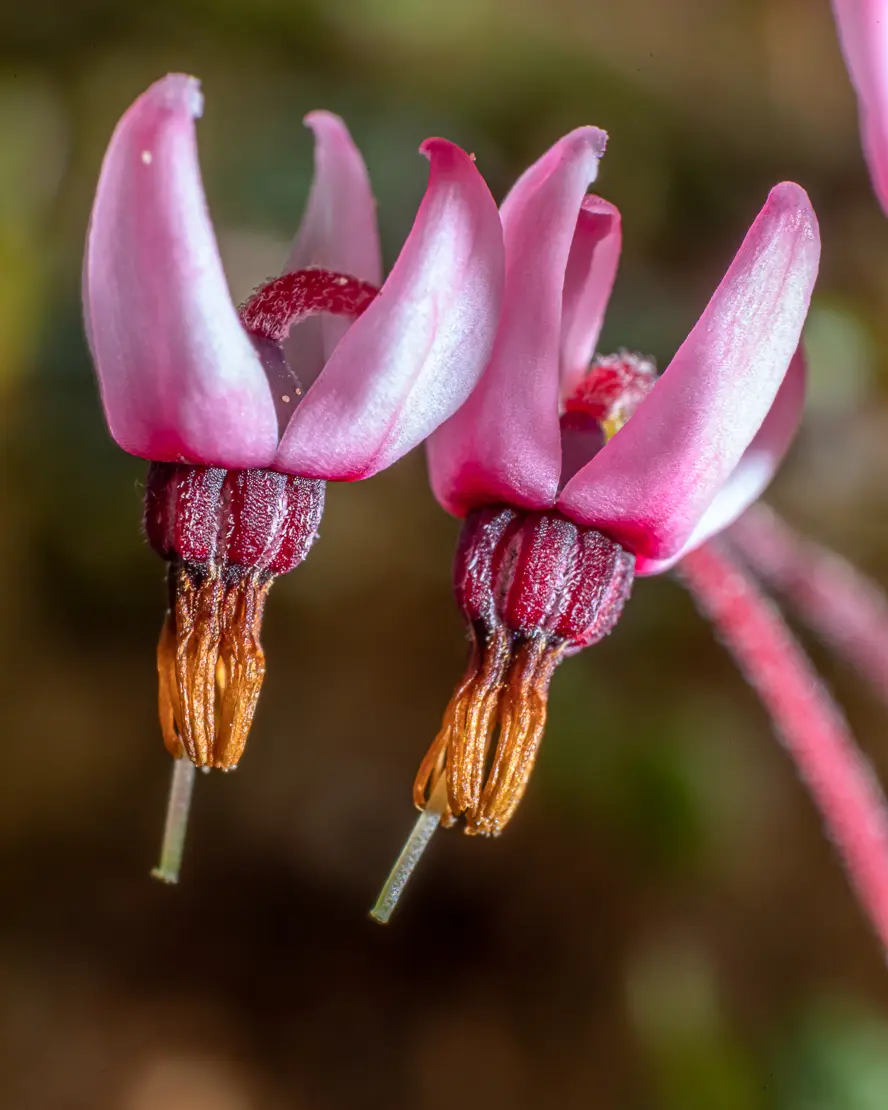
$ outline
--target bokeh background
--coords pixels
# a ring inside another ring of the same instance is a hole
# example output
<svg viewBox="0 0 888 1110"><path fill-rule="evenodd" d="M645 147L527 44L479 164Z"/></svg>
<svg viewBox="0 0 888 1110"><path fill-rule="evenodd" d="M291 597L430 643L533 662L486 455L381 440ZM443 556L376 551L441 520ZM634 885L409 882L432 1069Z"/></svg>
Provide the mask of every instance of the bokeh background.
<svg viewBox="0 0 888 1110"><path fill-rule="evenodd" d="M624 211L625 256L602 343L669 357L701 310L773 182L792 177L811 191L825 241L821 277L808 329L813 381L804 431L770 498L793 521L888 581L888 223L875 204L859 153L854 106L825 0L354 0L33 0L0 6L0 586L3 749L0 806L0 1105L11 1110L292 1110L599 1107L623 1110L883 1110L888 1104L888 971L812 809L757 702L675 581L642 580L614 636L563 666L554 681L548 735L528 795L507 835L492 843L439 833L391 926L380 929L365 914L414 817L409 786L463 664L464 634L449 592L449 564L457 527L430 498L421 451L368 483L330 488L321 541L305 565L273 588L264 637L270 668L246 760L235 775L199 778L182 884L174 889L152 882L170 768L156 725L154 652L164 604L164 571L139 534L143 464L117 450L104 429L80 322L79 279L83 236L102 153L119 114L158 75L182 68L203 78L207 107L198 132L206 186L235 297L278 270L308 191L312 142L299 123L306 110L326 106L346 116L374 178L388 261L396 255L426 183L419 141L438 132L473 150L496 196L565 129L594 122L612 135L597 188ZM888 776L888 711L853 672L810 645L873 762Z"/></svg>

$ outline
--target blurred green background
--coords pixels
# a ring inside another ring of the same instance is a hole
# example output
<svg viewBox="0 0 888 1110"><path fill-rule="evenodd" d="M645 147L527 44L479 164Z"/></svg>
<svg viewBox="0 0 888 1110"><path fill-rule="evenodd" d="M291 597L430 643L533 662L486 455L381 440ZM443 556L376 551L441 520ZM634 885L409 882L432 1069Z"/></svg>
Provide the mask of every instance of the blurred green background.
<svg viewBox="0 0 888 1110"><path fill-rule="evenodd" d="M883 1110L888 1104L888 971L808 800L755 701L678 585L667 579L641 581L614 636L563 666L554 681L548 735L528 795L507 835L492 843L439 833L390 928L374 926L365 914L413 819L410 783L463 665L463 630L450 595L449 568L457 527L430 498L421 451L371 482L330 488L321 541L305 565L273 588L265 626L269 673L246 759L236 775L199 778L183 880L176 890L152 882L170 766L156 725L154 651L165 599L164 569L139 534L144 464L121 453L106 435L81 329L79 288L82 241L101 157L116 119L144 87L170 69L200 75L207 101L198 135L206 186L235 297L278 271L308 191L312 145L300 117L317 106L343 113L366 157L377 193L388 261L395 256L426 183L419 141L437 132L473 150L496 196L564 130L593 122L612 135L597 188L624 211L625 255L601 349L629 346L667 359L695 320L773 182L791 177L807 187L822 221L824 264L808 331L813 378L805 429L770 498L791 519L888 582L888 226L872 197L858 147L855 112L825 0L354 0L151 0L33 0L0 6L0 385L4 482L0 491L3 771L0 781L0 1105L11 1110L293 1110L596 1107L635 1110ZM811 645L870 757L888 776L888 713L853 673Z"/></svg>

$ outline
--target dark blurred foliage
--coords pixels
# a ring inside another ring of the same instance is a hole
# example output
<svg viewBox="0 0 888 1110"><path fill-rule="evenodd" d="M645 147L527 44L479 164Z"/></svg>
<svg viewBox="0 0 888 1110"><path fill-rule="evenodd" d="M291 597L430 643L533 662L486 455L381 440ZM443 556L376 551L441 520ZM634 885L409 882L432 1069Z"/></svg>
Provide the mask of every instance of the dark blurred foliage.
<svg viewBox="0 0 888 1110"><path fill-rule="evenodd" d="M859 152L854 111L825 0L353 0L152 0L35 0L0 7L0 413L5 480L0 488L4 756L0 790L0 1103L11 1110L177 1110L598 1107L661 1110L882 1110L888 1103L888 973L810 804L755 701L676 583L642 580L614 636L563 667L554 684L547 740L527 798L507 835L492 843L439 833L391 927L375 927L365 914L412 821L410 781L462 667L463 632L449 593L449 562L457 527L430 498L420 451L371 482L330 489L321 542L305 565L273 588L264 635L270 670L246 760L236 775L200 778L182 884L175 890L151 882L169 771L155 716L154 646L164 603L163 569L139 535L142 463L119 452L105 432L79 320L81 244L102 153L116 119L141 90L167 70L185 69L203 78L207 106L198 136L207 187L235 297L278 270L308 190L312 144L299 119L314 106L342 112L365 153L376 188L388 259L394 258L426 183L418 142L438 132L472 149L496 196L562 131L586 122L612 135L598 188L624 210L625 256L602 346L640 348L665 361L696 318L773 182L790 177L807 186L821 218L825 258L808 332L814 373L806 427L771 497L787 516L888 582L888 224L873 201ZM811 646L874 763L888 776L887 713L854 675Z"/></svg>

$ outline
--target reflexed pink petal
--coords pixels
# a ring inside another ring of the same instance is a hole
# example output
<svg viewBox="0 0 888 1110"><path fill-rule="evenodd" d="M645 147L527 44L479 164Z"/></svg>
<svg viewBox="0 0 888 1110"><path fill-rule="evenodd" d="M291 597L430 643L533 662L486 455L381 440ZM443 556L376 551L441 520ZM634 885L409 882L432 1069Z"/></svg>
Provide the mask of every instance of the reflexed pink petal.
<svg viewBox="0 0 888 1110"><path fill-rule="evenodd" d="M495 351L480 383L465 406L428 441L431 482L436 496L446 509L460 516L474 505L503 502L540 509L554 504L561 468L558 389L564 279L579 212L588 185L594 181L607 138L603 131L589 127L578 129L559 141L518 180L501 207L506 253L506 289Z"/></svg>
<svg viewBox="0 0 888 1110"><path fill-rule="evenodd" d="M792 183L775 187L702 316L654 388L622 430L566 485L558 504L573 520L599 528L647 560L668 560L678 554L751 443L769 411L797 347L817 272L820 246L816 218L804 191Z"/></svg>
<svg viewBox="0 0 888 1110"><path fill-rule="evenodd" d="M356 277L377 286L382 284L382 264L375 203L366 166L343 121L331 112L315 111L304 117L315 136L315 173L304 216L292 246L284 272L316 267ZM286 348L304 346L309 337L306 332L323 332L323 359L328 358L351 321L331 316L326 316L298 329ZM313 381L323 364L322 360L314 371L300 375L304 381ZM290 357L291 364L298 360Z"/></svg>
<svg viewBox="0 0 888 1110"><path fill-rule="evenodd" d="M367 477L391 464L421 441L463 403L475 385L491 353L499 315L503 278L502 232L495 203L469 155L443 139L431 139L421 148L431 161L429 185L408 240L378 297L346 333L321 374L297 409L283 437L275 466L304 476L346 480Z"/></svg>
<svg viewBox="0 0 888 1110"><path fill-rule="evenodd" d="M181 461L234 468L266 465L274 457L278 423L264 371L232 305L205 201L196 152L194 120L203 110L199 82L190 76L170 75L155 84L128 110L116 128L103 163L88 234L84 279L86 325L110 430L120 446L131 453L160 461Z"/></svg>
<svg viewBox="0 0 888 1110"><path fill-rule="evenodd" d="M289 272L314 266L353 276L378 286L382 280L382 265L376 215L376 206L365 164L344 123L338 116L326 111L315 111L305 116L305 124L313 131L315 138L315 174L303 219L292 246L285 270Z"/></svg>
<svg viewBox="0 0 888 1110"><path fill-rule="evenodd" d="M638 558L635 572L641 576L662 573L673 566L689 552L730 525L761 496L779 467L794 437L801 419L805 396L806 368L803 346L801 344L793 357L790 367L764 422L736 468L715 498L678 554L669 559L660 561Z"/></svg>
<svg viewBox="0 0 888 1110"><path fill-rule="evenodd" d="M563 397L570 393L587 369L595 350L618 267L621 247L621 218L617 208L602 198L590 195L584 198L571 249L564 281L561 347L561 392Z"/></svg>
<svg viewBox="0 0 888 1110"><path fill-rule="evenodd" d="M833 8L845 61L858 97L861 137L875 190L884 210L888 215L888 8L883 0L833 0Z"/></svg>

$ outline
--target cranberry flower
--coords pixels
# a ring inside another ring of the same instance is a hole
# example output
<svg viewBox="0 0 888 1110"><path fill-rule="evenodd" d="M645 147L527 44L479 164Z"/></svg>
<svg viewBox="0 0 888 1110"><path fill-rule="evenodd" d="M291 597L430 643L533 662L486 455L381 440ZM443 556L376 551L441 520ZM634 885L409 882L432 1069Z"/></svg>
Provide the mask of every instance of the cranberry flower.
<svg viewBox="0 0 888 1110"><path fill-rule="evenodd" d="M471 397L427 442L432 489L443 508L464 519L454 569L455 594L471 637L469 663L415 782L414 799L424 811L373 912L385 921L435 824L462 821L468 834L496 835L506 826L523 794L542 738L549 681L560 659L598 641L615 626L636 575L660 574L737 517L763 490L791 440L801 413L805 363L798 345L819 263L818 223L804 190L788 182L774 188L701 317L659 379L650 360L626 353L593 358L620 253L621 221L613 204L587 193L604 148L604 134L584 127L564 137L521 177L500 207L507 263L502 316L491 360Z"/></svg>
<svg viewBox="0 0 888 1110"><path fill-rule="evenodd" d="M117 126L103 163L89 226L84 271L85 324L109 429L123 450L150 460L144 523L150 545L169 563L170 605L158 648L160 718L165 744L177 762L160 877L176 880L194 766L232 769L241 758L266 667L258 633L271 580L303 561L317 536L326 480L356 480L379 472L417 445L468 398L491 354L500 307L505 252L496 206L470 155L443 139L428 139L421 148L431 164L428 187L411 232L389 276L383 282L374 202L365 166L341 119L324 111L305 117L315 136L315 175L306 211L281 277L262 286L238 312L231 301L201 183L194 133L203 98L195 78L173 74L157 82L130 107Z"/></svg>
<svg viewBox="0 0 888 1110"><path fill-rule="evenodd" d="M589 130L568 136L521 179L502 207L506 247L506 285L502 321L490 366L470 399L428 442L433 487L443 506L465 519L455 564L455 595L470 628L471 661L415 782L414 798L423 811L372 913L385 922L435 827L463 819L466 833L497 834L509 820L526 786L543 733L549 678L560 659L602 638L617 622L635 574L657 574L673 566L762 702L815 802L879 939L888 953L888 808L882 790L818 675L758 582L785 592L816 630L846 653L886 696L888 676L888 599L843 560L799 538L764 505L754 505L789 444L801 414L805 369L799 337L819 261L817 223L803 190L787 183L774 189L705 312L659 380L649 360L624 353L592 359L621 244L618 212L605 201L584 195L583 174L596 138ZM527 275L537 233L549 245L534 288Z"/></svg>

